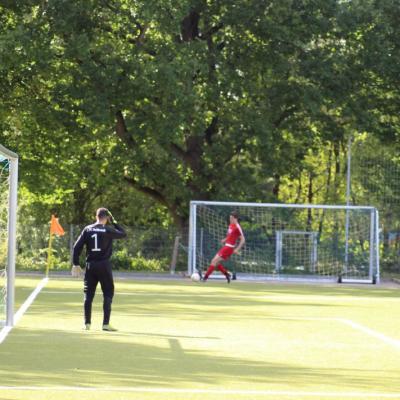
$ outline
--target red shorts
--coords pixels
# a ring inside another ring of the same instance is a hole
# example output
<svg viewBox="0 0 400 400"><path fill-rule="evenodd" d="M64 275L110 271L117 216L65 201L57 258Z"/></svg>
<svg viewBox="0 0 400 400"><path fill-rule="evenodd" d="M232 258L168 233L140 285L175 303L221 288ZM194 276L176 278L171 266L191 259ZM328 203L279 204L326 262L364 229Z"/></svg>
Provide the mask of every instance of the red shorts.
<svg viewBox="0 0 400 400"><path fill-rule="evenodd" d="M229 259L229 257L233 254L234 250L234 248L233 247L225 246L218 251L217 255L221 257L225 260Z"/></svg>

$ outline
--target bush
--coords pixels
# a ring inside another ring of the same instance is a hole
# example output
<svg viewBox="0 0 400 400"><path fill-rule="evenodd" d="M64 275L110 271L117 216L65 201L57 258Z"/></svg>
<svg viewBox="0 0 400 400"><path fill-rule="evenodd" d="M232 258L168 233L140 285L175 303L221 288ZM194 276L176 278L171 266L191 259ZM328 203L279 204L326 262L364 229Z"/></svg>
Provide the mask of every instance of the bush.
<svg viewBox="0 0 400 400"><path fill-rule="evenodd" d="M168 261L166 258L158 259L151 259L140 256L133 256L129 254L126 249L120 249L122 250L115 251L111 259L112 265L114 270L137 271L141 271L162 272L168 270ZM46 271L47 265L47 249L42 249L34 254L18 254L16 262L16 267L18 270L33 271ZM71 267L71 262L65 260L65 257L60 257L56 255L53 255L52 265L51 270L69 270Z"/></svg>
<svg viewBox="0 0 400 400"><path fill-rule="evenodd" d="M166 259L151 259L145 258L141 256L133 256L129 255L126 249L120 249L122 250L115 251L111 259L112 264L114 269L118 270L135 271L145 271L160 272L168 270L168 263Z"/></svg>
<svg viewBox="0 0 400 400"><path fill-rule="evenodd" d="M16 270L35 271L46 271L47 267L47 254L44 256L39 254L35 256L22 255L18 255L16 261ZM69 270L71 267L71 263L63 260L57 257L53 256L51 270Z"/></svg>
<svg viewBox="0 0 400 400"><path fill-rule="evenodd" d="M16 269L18 270L31 271L41 271L39 270L46 271L47 261L45 258L18 255L16 261Z"/></svg>
<svg viewBox="0 0 400 400"><path fill-rule="evenodd" d="M111 260L114 269L122 271L152 271L157 272L168 271L175 240L178 233L175 229L167 228L159 230L161 228L134 226L136 227L126 227L128 236L125 240L118 240L113 243L114 252ZM29 271L45 271L47 266L47 257L49 237L49 224L37 225L30 219L26 224L19 224L17 235L17 269ZM56 236L52 242L53 256L53 270L69 270L71 266L71 248L83 226L63 224L66 234L60 237ZM180 250L176 270L185 270L187 262L187 255L184 250ZM0 259L4 265L7 248L5 241L0 246ZM80 258L82 267L85 257L85 251ZM183 238L180 243L186 243L188 238Z"/></svg>
<svg viewBox="0 0 400 400"><path fill-rule="evenodd" d="M126 249L122 249L120 250L114 251L114 252L111 258L111 261L114 269L119 270L129 270L130 268L131 258L128 254L127 250Z"/></svg>
<svg viewBox="0 0 400 400"><path fill-rule="evenodd" d="M136 271L151 271L155 272L156 271L161 272L166 270L167 263L163 260L151 259L146 259L142 257L131 258L131 262L130 266L131 270Z"/></svg>

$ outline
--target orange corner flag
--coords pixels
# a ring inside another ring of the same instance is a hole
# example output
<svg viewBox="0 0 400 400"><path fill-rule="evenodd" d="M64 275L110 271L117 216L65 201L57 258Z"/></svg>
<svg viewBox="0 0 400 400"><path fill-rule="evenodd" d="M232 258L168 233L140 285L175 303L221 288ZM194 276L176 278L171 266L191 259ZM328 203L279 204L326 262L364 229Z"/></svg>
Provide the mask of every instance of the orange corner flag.
<svg viewBox="0 0 400 400"><path fill-rule="evenodd" d="M53 234L61 236L65 234L65 232L58 220L53 214L51 218L50 233Z"/></svg>

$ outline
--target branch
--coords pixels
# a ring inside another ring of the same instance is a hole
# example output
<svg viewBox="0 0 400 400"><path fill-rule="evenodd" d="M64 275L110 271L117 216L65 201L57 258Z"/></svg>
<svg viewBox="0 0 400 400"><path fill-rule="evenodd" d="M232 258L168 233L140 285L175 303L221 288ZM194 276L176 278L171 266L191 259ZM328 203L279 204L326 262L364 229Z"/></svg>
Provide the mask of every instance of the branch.
<svg viewBox="0 0 400 400"><path fill-rule="evenodd" d="M181 25L181 35L182 41L187 42L194 40L199 37L199 30L198 25L200 17L199 11L193 10L182 20Z"/></svg>
<svg viewBox="0 0 400 400"><path fill-rule="evenodd" d="M186 151L176 144L172 142L170 145L172 152L182 160L197 174L202 174L201 167L201 161L203 150L203 146L205 141L208 145L212 145L212 139L217 131L218 123L218 117L214 116L211 122L205 131L203 137L197 136L189 136L186 141Z"/></svg>
<svg viewBox="0 0 400 400"><path fill-rule="evenodd" d="M210 124L205 131L205 140L209 146L210 145L212 144L212 138L215 134L217 131L218 121L218 117L216 116L214 116Z"/></svg>
<svg viewBox="0 0 400 400"><path fill-rule="evenodd" d="M145 35L148 29L148 25L147 24L143 26L142 25L138 25L139 33L136 39L135 40L136 45L138 46L142 46L145 38Z"/></svg>
<svg viewBox="0 0 400 400"><path fill-rule="evenodd" d="M121 111L119 109L116 113L116 133L119 138L131 148L135 147L135 142L131 135L129 133L127 129L124 117Z"/></svg>
<svg viewBox="0 0 400 400"><path fill-rule="evenodd" d="M180 159L185 160L187 154L181 147L176 144L172 142L170 144L171 151L172 150Z"/></svg>
<svg viewBox="0 0 400 400"><path fill-rule="evenodd" d="M200 35L200 39L205 40L206 40L212 36L214 34L224 27L224 25L222 22L212 27L207 31L204 33Z"/></svg>
<svg viewBox="0 0 400 400"><path fill-rule="evenodd" d="M161 192L149 187L145 186L139 184L136 179L126 176L124 176L124 180L137 190L142 193L150 197L160 203L169 208L169 205L166 199Z"/></svg>
<svg viewBox="0 0 400 400"><path fill-rule="evenodd" d="M298 107L296 105L292 105L282 112L280 116L274 121L273 122L274 126L277 128L289 117L296 111L297 111Z"/></svg>
<svg viewBox="0 0 400 400"><path fill-rule="evenodd" d="M201 146L199 142L199 138L195 137L191 137L186 141L187 147L187 151L183 150L181 147L174 143L170 143L170 148L176 156L177 156L188 166L193 170L195 174L201 174L200 162L201 158Z"/></svg>
<svg viewBox="0 0 400 400"><path fill-rule="evenodd" d="M185 219L179 214L178 207L180 200L177 198L174 199L176 200L169 203L163 194L159 191L149 187L140 185L135 179L127 176L124 176L125 181L128 183L138 191L150 197L167 208L173 218L176 225L182 227L183 227Z"/></svg>

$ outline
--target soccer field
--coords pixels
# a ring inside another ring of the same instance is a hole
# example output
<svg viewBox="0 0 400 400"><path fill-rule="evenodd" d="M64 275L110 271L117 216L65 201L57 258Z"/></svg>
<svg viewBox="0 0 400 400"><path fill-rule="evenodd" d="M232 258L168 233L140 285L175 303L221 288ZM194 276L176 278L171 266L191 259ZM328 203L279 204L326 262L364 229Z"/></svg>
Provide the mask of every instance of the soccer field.
<svg viewBox="0 0 400 400"><path fill-rule="evenodd" d="M357 286L241 283L237 281L230 285L220 282L194 283L188 280L149 281L145 280L117 280L111 323L119 329L115 334L101 331L102 301L100 292L95 297L91 332L82 331L82 282L68 279L51 278L19 321L0 346L0 400L23 399L107 400L112 399L208 400L233 399L400 399L400 300L398 288L367 285ZM39 283L41 279L17 278L17 304L21 305Z"/></svg>

